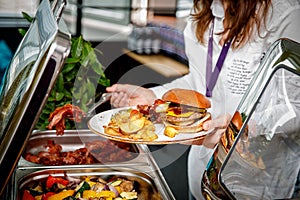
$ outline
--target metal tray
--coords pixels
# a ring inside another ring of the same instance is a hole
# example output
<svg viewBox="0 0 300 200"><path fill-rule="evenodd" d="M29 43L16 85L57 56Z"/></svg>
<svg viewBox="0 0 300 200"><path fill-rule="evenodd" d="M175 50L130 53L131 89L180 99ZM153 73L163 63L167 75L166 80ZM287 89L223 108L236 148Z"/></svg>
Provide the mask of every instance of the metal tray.
<svg viewBox="0 0 300 200"><path fill-rule="evenodd" d="M39 162L42 164L37 164L26 159L26 155L38 155L39 152L49 152L47 145L49 140L53 141L56 145L60 145L62 148L60 155L63 156L64 152L73 152L82 148L88 149L91 155L94 159L94 163L103 164L107 164L125 162L129 161L134 159L136 163L139 155L140 149L141 147L131 144L117 142L106 139L88 130L65 130L64 136L57 136L55 131L49 130L47 131L37 131L33 132L27 143L25 150L22 155L22 162L19 163L19 166L28 166L51 165L72 165L67 162L68 161L59 163L55 162ZM84 164L84 162L72 162L78 164Z"/></svg>
<svg viewBox="0 0 300 200"><path fill-rule="evenodd" d="M128 168L121 168L123 167L113 169L108 167L102 166L104 167L90 168L80 168L74 169L70 168L64 169L53 169L41 170L30 173L26 175L17 181L15 182L16 194L16 199L21 199L22 192L26 187L35 182L43 181L50 175L57 177L64 177L65 175L78 178L86 176L100 177L105 180L112 176L121 177L136 182L136 191L138 191L138 198L148 200L158 200L163 199L163 195L157 186L156 187L155 178L148 174L140 171Z"/></svg>
<svg viewBox="0 0 300 200"><path fill-rule="evenodd" d="M30 180L34 176L38 176L40 179L40 174L59 173L66 171L71 174L76 172L78 175L89 172L90 173L97 173L101 174L105 172L107 174L111 172L115 174L117 173L121 175L128 173L138 174L140 176L145 176L149 183L153 184L152 188L158 191L162 198L162 199L171 200L175 198L154 159L147 145L141 144L132 144L131 148L133 155L132 159L120 162L119 161L108 163L99 163L80 165L65 165L49 166L33 163L26 160L22 155L17 167L13 174L8 194L6 198L11 199L17 199L19 188L23 187L23 183L27 182L26 179ZM32 152L32 153L40 151L47 140L51 139L68 151L71 151L84 146L87 142L98 140L107 140L100 136L91 132L90 130L66 130L64 136L56 136L56 131L34 131L31 135L28 141L27 146L23 154L27 152Z"/></svg>

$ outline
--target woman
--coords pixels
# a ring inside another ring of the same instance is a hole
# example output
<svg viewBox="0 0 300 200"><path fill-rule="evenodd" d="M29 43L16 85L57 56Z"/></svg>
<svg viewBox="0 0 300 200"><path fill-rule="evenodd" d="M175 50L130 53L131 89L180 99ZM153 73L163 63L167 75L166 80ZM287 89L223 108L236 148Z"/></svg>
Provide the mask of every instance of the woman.
<svg viewBox="0 0 300 200"><path fill-rule="evenodd" d="M186 52L189 62L190 73L167 84L148 89L136 86L116 84L106 90L113 93L111 101L112 105L117 107L140 104L152 104L154 100L161 97L163 93L172 88L184 88L193 89L205 94L210 98L212 105L212 119L203 125L205 130L214 129L213 133L198 145L193 145L190 150L188 163L189 185L192 195L197 199L202 199L201 190L201 185L202 175L215 147L224 131L229 121L230 117L236 109L241 98L245 92L264 54L270 45L280 38L289 38L300 43L300 36L299 32L300 22L300 0L204 0L194 0L194 4L193 11L184 32L185 40ZM220 67L220 71L214 69Z"/></svg>

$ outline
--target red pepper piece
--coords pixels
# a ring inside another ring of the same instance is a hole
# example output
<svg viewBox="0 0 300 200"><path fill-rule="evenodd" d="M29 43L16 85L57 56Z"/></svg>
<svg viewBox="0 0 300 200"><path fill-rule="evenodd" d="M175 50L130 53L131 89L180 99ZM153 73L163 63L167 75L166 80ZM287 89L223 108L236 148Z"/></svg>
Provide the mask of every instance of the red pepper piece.
<svg viewBox="0 0 300 200"><path fill-rule="evenodd" d="M132 111L131 109L130 116L131 116L139 114L139 111L135 109L133 109Z"/></svg>
<svg viewBox="0 0 300 200"><path fill-rule="evenodd" d="M60 177L54 177L50 175L49 175L46 182L46 186L47 188L51 188L54 184L59 183L66 186L67 184L68 186L69 181Z"/></svg>
<svg viewBox="0 0 300 200"><path fill-rule="evenodd" d="M22 198L22 200L35 200L35 199L28 190L24 190Z"/></svg>

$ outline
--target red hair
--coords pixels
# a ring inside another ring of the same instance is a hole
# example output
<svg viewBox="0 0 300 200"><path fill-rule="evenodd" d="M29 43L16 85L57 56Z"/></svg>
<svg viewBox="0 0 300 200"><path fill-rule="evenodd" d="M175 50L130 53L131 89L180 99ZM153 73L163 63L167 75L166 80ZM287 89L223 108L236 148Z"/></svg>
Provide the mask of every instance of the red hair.
<svg viewBox="0 0 300 200"><path fill-rule="evenodd" d="M252 35L254 30L257 30L259 36L263 24L264 26L265 24L269 8L271 4L271 0L224 0L222 1L226 6L224 25L224 30L221 34L227 33L225 41L233 40L232 44L232 48L237 48L248 42ZM193 19L196 24L196 36L200 43L204 44L206 42L204 38L204 34L208 28L211 21L212 21L213 17L210 7L213 0L194 0L194 14L192 14Z"/></svg>

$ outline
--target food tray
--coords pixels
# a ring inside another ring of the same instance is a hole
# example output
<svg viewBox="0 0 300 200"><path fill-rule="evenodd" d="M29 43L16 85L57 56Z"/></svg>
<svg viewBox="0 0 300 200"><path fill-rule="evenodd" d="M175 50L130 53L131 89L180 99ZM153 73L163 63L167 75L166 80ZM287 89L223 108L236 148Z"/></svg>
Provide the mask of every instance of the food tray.
<svg viewBox="0 0 300 200"><path fill-rule="evenodd" d="M117 177L124 178L135 182L135 188L138 193L138 199L153 200L158 200L163 199L163 195L159 189L156 185L154 178L146 173L137 170L126 168L119 167L114 169L104 166L103 167L91 168L81 168L51 169L41 170L30 173L26 175L17 181L16 181L14 186L16 190L16 199L21 199L22 191L28 186L32 185L33 183L45 181L46 178L50 175L55 177L59 177L70 176L74 178L78 178L87 176L94 177L99 177L105 180L112 176ZM166 199L170 197L165 196Z"/></svg>
<svg viewBox="0 0 300 200"><path fill-rule="evenodd" d="M147 145L141 144L126 144L130 146L130 153L132 153L132 158L121 162L117 160L107 163L99 163L79 165L54 165L54 166L38 164L30 162L24 159L24 154L29 152L34 153L38 152L43 149L49 139L53 140L56 144L60 144L65 151L73 151L76 149L84 147L86 143L98 140L108 140L98 135L93 133L89 130L66 130L63 136L57 136L55 131L49 130L45 131L34 131L31 135L28 141L27 146L23 154L13 175L10 186L8 199L17 199L18 192L23 183L25 184L26 180L32 179L36 174L39 178L41 173L44 178L46 174L53 173L58 174L66 171L69 173L77 173L78 175L89 172L90 173L108 173L112 172L113 174L118 173L121 175L128 173L138 174L146 177L149 183L153 184L152 188L158 191L162 198L167 200L171 199L175 199L160 170L151 154L151 153Z"/></svg>
<svg viewBox="0 0 300 200"><path fill-rule="evenodd" d="M45 152L43 158L47 158L49 153L48 142L53 141L55 145L60 145L62 149L60 155L66 157L71 154L66 154L69 152L73 152L80 149L84 148L89 150L91 156L95 158L93 163L109 164L114 163L126 162L135 159L134 162L138 162L136 158L138 157L142 147L130 144L121 143L108 140L102 137L95 134L88 130L82 130L76 131L70 130L66 130L63 136L57 136L55 131L37 131L33 132L29 139L25 149L22 155L22 158L19 163L19 166L59 165L85 164L87 163L82 161L74 162L68 162L68 160L64 162L51 162L41 161L37 164L31 160L29 155L37 155L41 152ZM31 156L36 157L38 156Z"/></svg>

